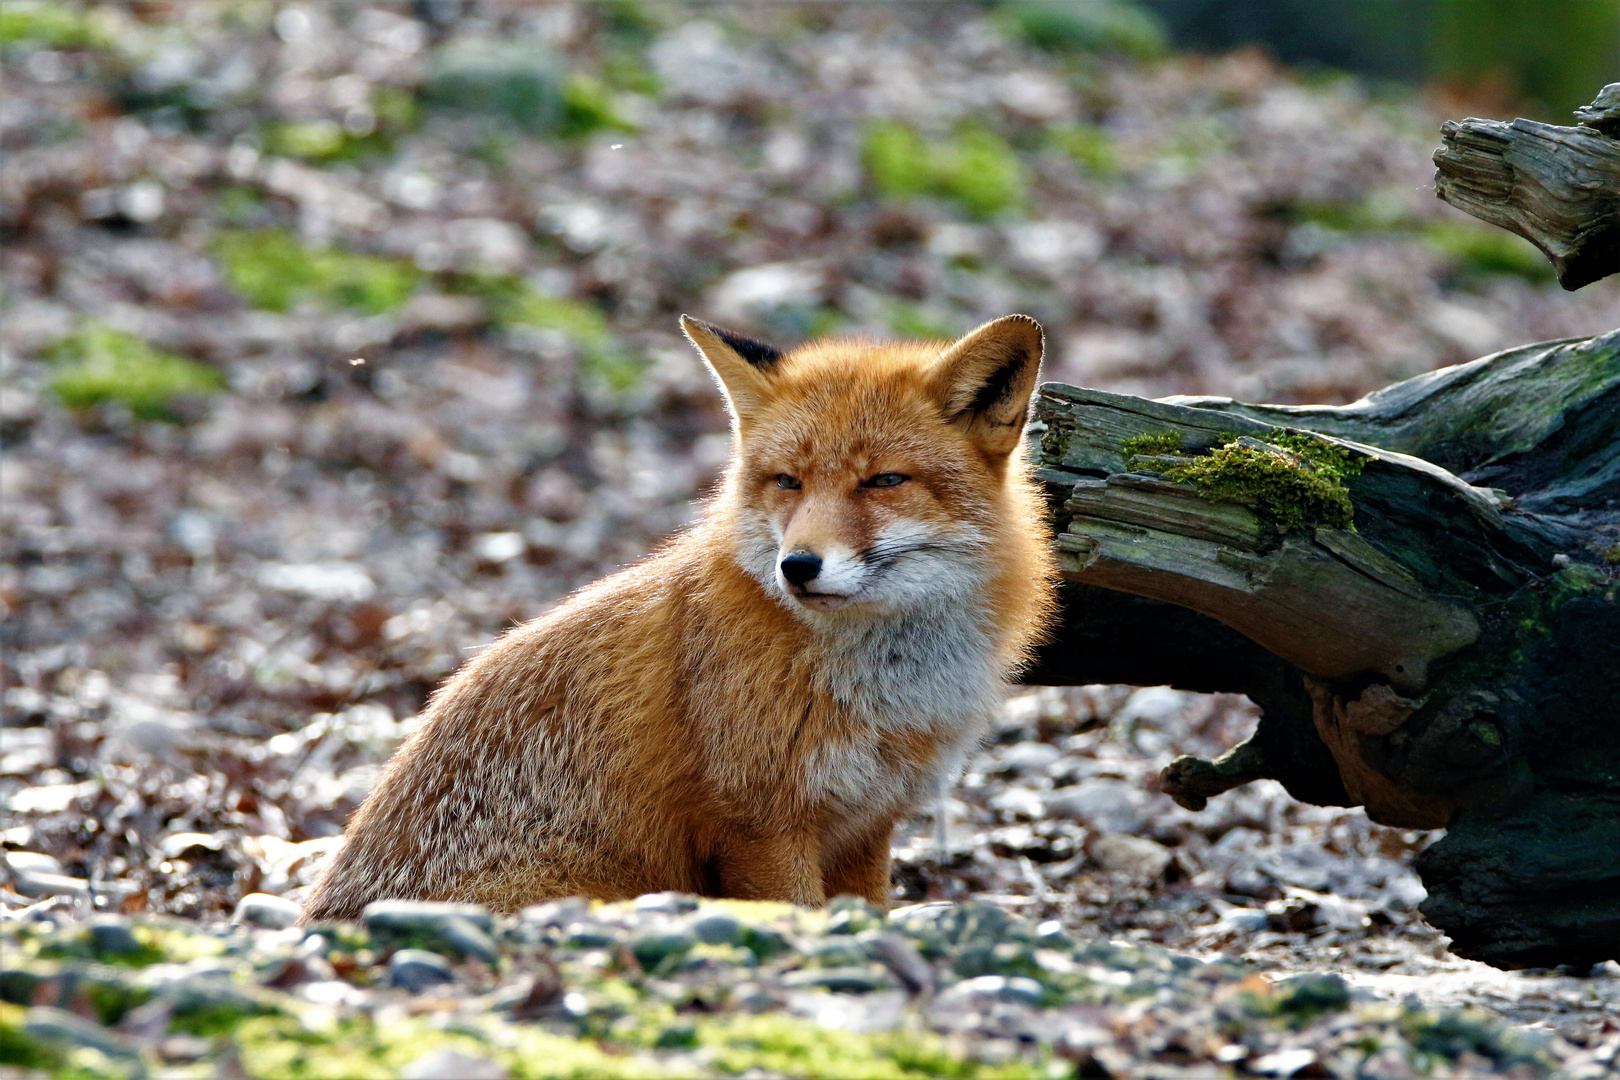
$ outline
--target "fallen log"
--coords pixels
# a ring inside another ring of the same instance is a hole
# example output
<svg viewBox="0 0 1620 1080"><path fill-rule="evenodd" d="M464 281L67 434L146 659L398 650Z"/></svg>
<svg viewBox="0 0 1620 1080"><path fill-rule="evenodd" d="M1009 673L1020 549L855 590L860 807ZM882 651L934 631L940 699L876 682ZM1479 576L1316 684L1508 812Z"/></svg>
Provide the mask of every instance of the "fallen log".
<svg viewBox="0 0 1620 1080"><path fill-rule="evenodd" d="M1122 682L1247 693L1263 710L1255 737L1213 762L1183 757L1163 770L1164 789L1191 810L1240 783L1274 777L1299 799L1325 805L1363 805L1372 820L1397 827L1449 829L1417 862L1429 894L1423 914L1451 936L1455 952L1505 967L1585 965L1620 956L1620 329L1596 338L1530 345L1404 381L1347 406L1252 405L1221 398L1142 399L1049 383L1039 390L1034 421L1064 577L1064 624L1026 679L1034 683Z"/></svg>
<svg viewBox="0 0 1620 1080"><path fill-rule="evenodd" d="M1436 195L1469 214L1523 236L1547 255L1565 289L1574 290L1620 270L1620 82L1605 86L1593 103L1576 111L1577 127L1557 126L1519 118L1510 122L1473 118L1447 122L1442 129L1443 145L1434 153Z"/></svg>

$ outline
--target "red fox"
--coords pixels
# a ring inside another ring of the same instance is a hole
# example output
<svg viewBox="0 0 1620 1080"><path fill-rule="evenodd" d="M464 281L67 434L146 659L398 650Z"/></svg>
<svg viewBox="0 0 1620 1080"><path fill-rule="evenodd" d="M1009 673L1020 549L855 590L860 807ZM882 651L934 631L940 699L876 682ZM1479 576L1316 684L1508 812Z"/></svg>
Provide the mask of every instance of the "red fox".
<svg viewBox="0 0 1620 1080"><path fill-rule="evenodd" d="M649 558L578 592L544 616L509 631L447 681L347 826L346 841L304 904L305 921L350 918L381 897L475 901L501 912L572 894L614 900L662 890L816 905L843 893L888 906L892 829L959 766L1052 616L1056 572L1041 500L1019 447L1044 344L1039 324L1016 314L988 323L953 343L812 342L786 352L685 316L680 324L719 382L732 420L734 456L701 522Z"/></svg>

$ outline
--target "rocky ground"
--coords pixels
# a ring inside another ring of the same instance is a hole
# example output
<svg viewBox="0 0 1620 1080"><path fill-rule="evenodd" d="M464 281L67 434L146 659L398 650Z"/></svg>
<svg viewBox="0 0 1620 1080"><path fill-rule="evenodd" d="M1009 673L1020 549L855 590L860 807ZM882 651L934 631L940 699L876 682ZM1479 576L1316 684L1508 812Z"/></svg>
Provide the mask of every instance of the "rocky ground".
<svg viewBox="0 0 1620 1080"><path fill-rule="evenodd" d="M1019 693L948 800L896 837L894 918L718 906L554 907L499 924L461 915L455 931L347 927L304 933L226 922L245 895L295 900L435 684L502 627L638 556L694 516L728 449L723 412L673 319L687 310L787 344L813 333L940 335L1019 309L1047 324L1049 377L1127 392L1342 402L1403 376L1514 344L1613 328L1620 285L1561 293L1534 252L1434 201L1427 160L1439 121L1408 96L1280 71L1262 57L1168 58L1124 7L1053 28L1026 5L896 6L73 4L8 1L0 10L0 405L5 717L0 763L6 861L0 1069L216 1075L480 1075L431 1053L495 1060L511 1075L1014 1075L1379 1075L1613 1070L1620 1039L1618 972L1501 974L1454 958L1413 909L1423 895L1409 859L1427 841L1254 784L1191 815L1157 792L1156 770L1178 753L1217 754L1253 727L1246 700L1111 686ZM284 909L263 899L251 919L274 924Z"/></svg>

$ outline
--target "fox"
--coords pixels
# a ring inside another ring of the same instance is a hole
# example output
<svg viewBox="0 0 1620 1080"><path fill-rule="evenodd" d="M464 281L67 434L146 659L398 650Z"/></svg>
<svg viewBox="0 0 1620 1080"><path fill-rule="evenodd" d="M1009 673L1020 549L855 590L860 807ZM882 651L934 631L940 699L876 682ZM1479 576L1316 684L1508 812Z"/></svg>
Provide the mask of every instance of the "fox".
<svg viewBox="0 0 1620 1080"><path fill-rule="evenodd" d="M786 351L685 315L679 325L715 380L729 415L733 456L695 524L646 559L580 590L540 617L507 631L444 683L348 823L343 842L302 905L303 922L351 919L379 898L476 902L500 913L571 895L611 901L662 891L818 906L847 893L886 909L891 895L890 844L895 827L958 771L1053 619L1057 574L1043 502L1022 443L1045 338L1035 319L1011 314L944 343L817 339Z"/></svg>

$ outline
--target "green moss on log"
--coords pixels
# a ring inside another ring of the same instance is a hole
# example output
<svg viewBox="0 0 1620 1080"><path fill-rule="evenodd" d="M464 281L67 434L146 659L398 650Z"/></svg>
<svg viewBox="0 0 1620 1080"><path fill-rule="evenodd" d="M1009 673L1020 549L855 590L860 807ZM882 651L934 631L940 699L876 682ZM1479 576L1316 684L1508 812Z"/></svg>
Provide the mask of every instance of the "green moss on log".
<svg viewBox="0 0 1620 1080"><path fill-rule="evenodd" d="M1279 432L1266 442L1232 436L1206 455L1184 456L1181 452L1181 433L1175 430L1136 436L1123 441L1122 450L1136 468L1152 470L1175 482L1192 484L1204 498L1248 505L1283 533L1308 530L1318 527L1354 530L1353 506L1343 479L1360 472L1364 462L1348 448L1306 432ZM1166 465L1165 457L1182 459Z"/></svg>
<svg viewBox="0 0 1620 1080"><path fill-rule="evenodd" d="M1122 450L1126 457L1179 454L1182 444L1182 436L1179 431L1171 430L1160 433L1146 434L1125 439L1122 444Z"/></svg>

